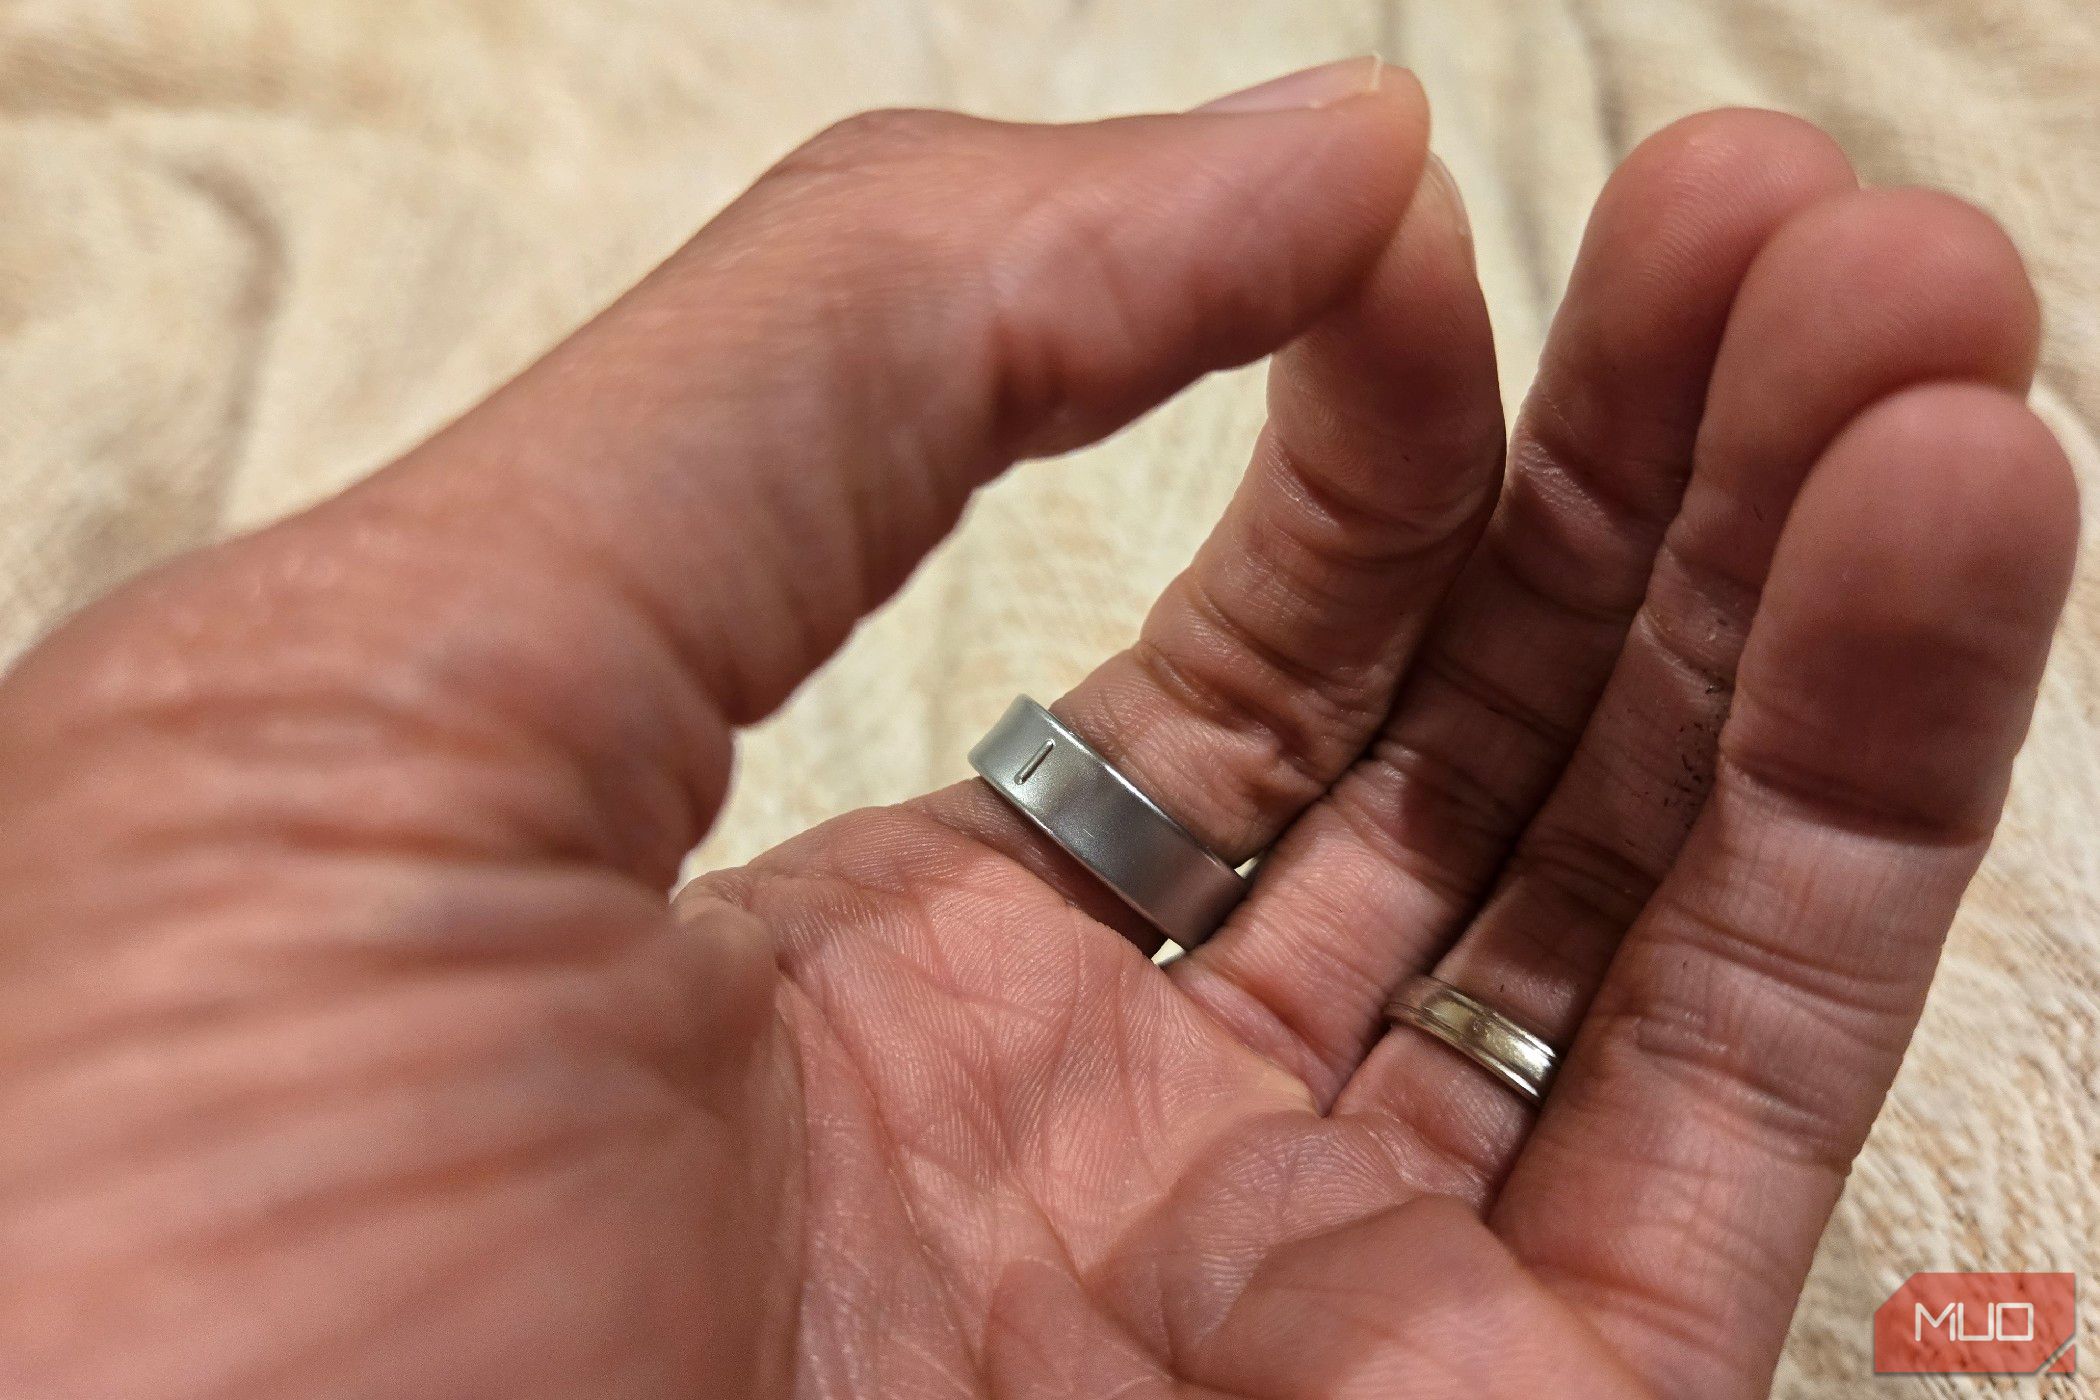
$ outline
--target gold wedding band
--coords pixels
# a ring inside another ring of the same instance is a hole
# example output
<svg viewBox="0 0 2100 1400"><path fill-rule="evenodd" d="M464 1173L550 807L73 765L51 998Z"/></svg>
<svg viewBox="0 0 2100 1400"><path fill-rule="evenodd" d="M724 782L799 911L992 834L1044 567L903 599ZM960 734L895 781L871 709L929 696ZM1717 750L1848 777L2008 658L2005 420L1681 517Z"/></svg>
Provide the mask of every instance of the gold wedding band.
<svg viewBox="0 0 2100 1400"><path fill-rule="evenodd" d="M1426 975L1413 977L1387 1004L1386 1014L1391 1021L1420 1029L1462 1054L1535 1104L1541 1100L1554 1072L1558 1055L1544 1040L1505 1015L1441 980Z"/></svg>

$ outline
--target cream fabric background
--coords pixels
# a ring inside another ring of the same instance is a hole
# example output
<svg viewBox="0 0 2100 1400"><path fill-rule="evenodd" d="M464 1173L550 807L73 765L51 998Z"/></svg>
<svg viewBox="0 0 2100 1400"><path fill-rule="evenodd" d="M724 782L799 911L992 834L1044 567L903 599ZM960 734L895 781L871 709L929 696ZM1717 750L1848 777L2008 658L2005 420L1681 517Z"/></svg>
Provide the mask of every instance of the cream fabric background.
<svg viewBox="0 0 2100 1400"><path fill-rule="evenodd" d="M1523 383L1592 196L1627 145L1678 113L1731 101L1790 107L1831 127L1872 179L1949 185L1997 210L2033 259L2051 322L2039 401L2093 481L2100 389L2100 15L2090 0L1147 0L593 0L9 0L0 7L0 658L94 593L160 557L294 508L376 466L465 406L641 274L785 148L836 115L878 104L948 105L1031 119L1178 106L1303 63L1374 48L1421 71L1438 107L1438 143L1469 194L1512 396ZM1896 1282L1921 1267L2075 1268L2100 1289L2100 853L2100 767L2092 728L2100 693L2100 558L2090 549L2007 827L1958 929L1918 1044L1826 1242L1778 1383L1790 1397L1869 1390L1868 1316ZM1148 598L1188 554L1235 478L1258 413L1253 376L1217 379L1098 451L1023 470L983 495L963 530L831 669L745 745L741 786L703 860L737 861L819 817L959 777L965 745L1017 689L1051 696L1130 635ZM1914 1395L1968 1394L1953 1382L1896 1382Z"/></svg>

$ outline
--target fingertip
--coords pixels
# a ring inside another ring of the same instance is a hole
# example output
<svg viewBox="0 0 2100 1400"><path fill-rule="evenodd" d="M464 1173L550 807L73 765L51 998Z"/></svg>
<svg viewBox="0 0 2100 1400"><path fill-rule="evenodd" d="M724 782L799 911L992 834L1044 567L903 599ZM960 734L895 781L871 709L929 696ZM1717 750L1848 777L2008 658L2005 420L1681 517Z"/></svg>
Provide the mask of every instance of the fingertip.
<svg viewBox="0 0 2100 1400"><path fill-rule="evenodd" d="M2008 383L2024 390L2031 382L2039 356L2042 328L2041 304L2022 250L2004 224L1983 208L1952 192L1912 185L1879 191L1889 222L1909 224L1920 244L1918 259L1927 276L1944 274L1950 283L1970 291L1977 315L1997 317L2002 337Z"/></svg>
<svg viewBox="0 0 2100 1400"><path fill-rule="evenodd" d="M1315 108L1272 114L1302 129L1318 121L1331 133L1323 140L1300 137L1309 147L1306 159L1344 161L1362 166L1353 176L1361 190L1382 198L1390 227L1397 224L1420 188L1429 156L1431 117L1427 93L1413 71L1373 58L1369 82L1340 99Z"/></svg>
<svg viewBox="0 0 2100 1400"><path fill-rule="evenodd" d="M2068 591L2078 528L2077 492L2063 449L2017 395L1989 384L1940 382L1908 389L1877 402L1848 425L1818 462L1787 521L1751 637L1723 747L1739 769L1816 806L1824 819L1941 843L1983 841L1997 819L2013 757L2026 731L2055 625Z"/></svg>
<svg viewBox="0 0 2100 1400"><path fill-rule="evenodd" d="M1658 441L1643 452L1651 460L1674 461L1686 451L1677 440L1700 422L1718 353L1751 271L1779 233L1808 208L1856 187L1856 177L1835 142L1811 124L1776 112L1725 108L1684 117L1643 140L1606 182L1590 221L1541 366L1541 385L1551 390L1552 413L1534 416L1531 429L1546 432L1557 422L1568 440L1623 444L1630 430L1649 424ZM1658 487L1673 500L1679 488L1673 479Z"/></svg>
<svg viewBox="0 0 2100 1400"><path fill-rule="evenodd" d="M998 344L1028 349L1024 361L993 357L1006 370L1003 420L1026 419L1038 430L1012 440L1019 455L1044 455L1069 449L1114 427L1196 374L1246 363L1293 339L1364 280L1389 245L1415 193L1427 155L1427 106L1412 74L1384 70L1376 87L1320 105L1124 118L1080 128L1038 129L1034 139L1061 142L1073 173L1063 192L1041 197L1039 180L1019 224L1001 231L994 312ZM1047 414L1044 405L1077 400L1104 405L1097 415Z"/></svg>
<svg viewBox="0 0 2100 1400"><path fill-rule="evenodd" d="M1412 69L1379 61L1378 80L1366 97L1383 105L1387 118L1411 133L1418 135L1426 151L1431 125L1431 109L1426 90Z"/></svg>
<svg viewBox="0 0 2100 1400"><path fill-rule="evenodd" d="M1921 187L1855 189L1823 200L1790 220L1760 257L1750 276L1770 303L1787 305L1782 324L1818 320L1848 313L1865 318L1866 339L1892 363L1913 363L1936 356L1948 362L1944 374L1962 374L2023 391L2030 381L2039 351L2040 308L2020 251L2000 224L1980 208L1950 193Z"/></svg>
<svg viewBox="0 0 2100 1400"><path fill-rule="evenodd" d="M1621 166L1638 176L1667 171L1751 181L1764 186L1817 192L1858 184L1851 162L1835 138L1815 123L1783 111L1751 107L1723 107L1698 112L1676 119L1641 140Z"/></svg>
<svg viewBox="0 0 2100 1400"><path fill-rule="evenodd" d="M1355 158L1368 163L1359 177L1361 190L1386 197L1390 223L1397 223L1415 193L1427 160L1431 119L1427 92L1412 71L1367 54L1294 73L1198 107L1184 117L1215 123L1219 135L1236 141L1277 140L1303 146L1302 157L1313 162Z"/></svg>
<svg viewBox="0 0 2100 1400"><path fill-rule="evenodd" d="M1204 114L1257 114L1328 106L1375 91L1383 81L1385 64L1374 54L1364 54L1314 65L1272 78L1201 104L1194 111Z"/></svg>
<svg viewBox="0 0 2100 1400"><path fill-rule="evenodd" d="M2076 475L2059 441L2020 396L1996 385L1944 382L1915 386L1883 399L1859 415L1831 445L1803 493L1800 512L1806 538L1798 545L1842 557L1852 586L1889 608L1923 613L1954 604L1987 626L2047 632L2068 590L2081 525Z"/></svg>
<svg viewBox="0 0 2100 1400"><path fill-rule="evenodd" d="M1760 247L1802 209L1857 187L1857 176L1837 143L1814 124L1773 110L1733 108L1700 112L1677 120L1641 141L1615 171L1600 196L1586 240L1586 262L1608 279L1641 278L1635 305L1660 297L1686 301L1685 288L1723 289L1730 294Z"/></svg>
<svg viewBox="0 0 2100 1400"><path fill-rule="evenodd" d="M1411 200L1403 225L1406 230L1425 226L1447 231L1454 242L1463 249L1469 262L1473 255L1473 234L1470 218L1461 189L1447 163L1433 152L1427 156L1424 171Z"/></svg>

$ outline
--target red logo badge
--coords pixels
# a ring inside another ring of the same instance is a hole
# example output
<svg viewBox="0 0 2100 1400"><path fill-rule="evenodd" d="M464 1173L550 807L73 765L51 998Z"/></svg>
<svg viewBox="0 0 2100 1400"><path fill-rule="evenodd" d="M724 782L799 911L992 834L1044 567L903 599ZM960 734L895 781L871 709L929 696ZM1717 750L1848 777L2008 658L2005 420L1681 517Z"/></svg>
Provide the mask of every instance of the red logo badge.
<svg viewBox="0 0 2100 1400"><path fill-rule="evenodd" d="M1946 1374L2071 1374L2075 1372L2075 1276L2069 1273L1941 1273L1915 1273L1874 1314L1874 1368L1877 1373Z"/></svg>

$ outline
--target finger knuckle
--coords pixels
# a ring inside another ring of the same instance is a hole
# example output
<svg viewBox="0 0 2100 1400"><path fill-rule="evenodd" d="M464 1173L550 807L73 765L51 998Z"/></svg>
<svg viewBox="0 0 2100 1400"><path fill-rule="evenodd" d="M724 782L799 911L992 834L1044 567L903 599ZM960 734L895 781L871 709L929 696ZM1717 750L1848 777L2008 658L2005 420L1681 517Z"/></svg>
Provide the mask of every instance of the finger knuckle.
<svg viewBox="0 0 2100 1400"><path fill-rule="evenodd" d="M1586 833L1548 822L1528 833L1510 860L1505 879L1520 880L1558 905L1575 921L1605 933L1622 931L1632 924L1660 881L1660 875L1634 856ZM1538 929L1541 951L1550 954L1572 955L1575 951L1564 930L1547 934Z"/></svg>
<svg viewBox="0 0 2100 1400"><path fill-rule="evenodd" d="M852 114L814 135L775 166L772 178L861 179L918 167L956 151L971 120L952 113L920 109L876 109Z"/></svg>
<svg viewBox="0 0 2100 1400"><path fill-rule="evenodd" d="M939 111L877 110L852 116L821 133L777 167L767 182L791 201L811 200L823 207L827 244L844 237L851 245L827 275L845 296L863 297L868 287L940 287L940 316L983 390L992 432L1003 440L1053 416L1060 405L1098 400L1129 379L1157 299L1137 278L1115 229L1116 213L1081 185L1057 179L1046 158L1029 165L1030 178L1018 178L1014 129ZM898 314L922 315L925 298L917 291L887 303Z"/></svg>
<svg viewBox="0 0 2100 1400"><path fill-rule="evenodd" d="M994 204L1003 178L990 123L941 111L889 109L856 113L820 133L778 163L740 203L745 216L756 224L774 270L801 288L788 302L827 319L843 314L888 326L892 338L904 344L951 338L946 328L957 312L982 305L973 269L981 266L1004 221L983 213Z"/></svg>

